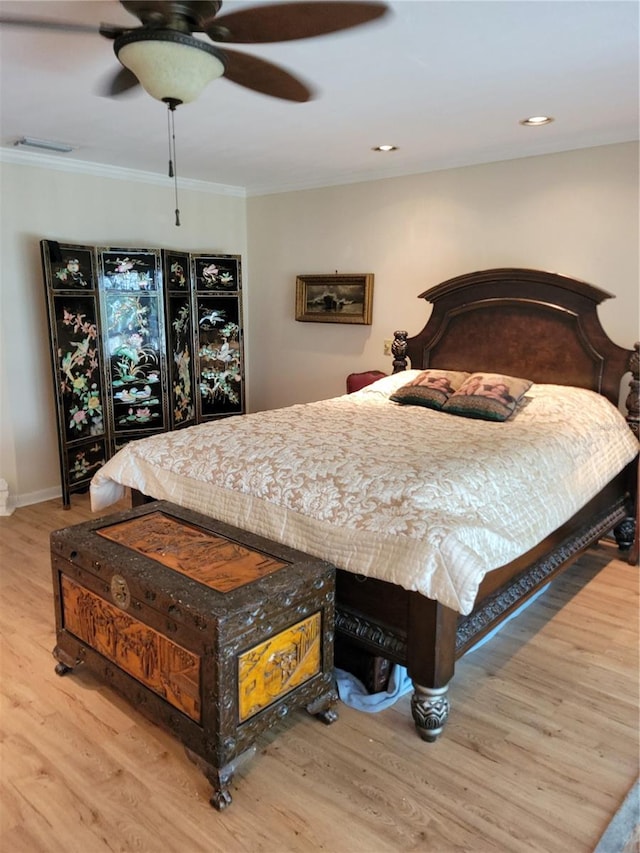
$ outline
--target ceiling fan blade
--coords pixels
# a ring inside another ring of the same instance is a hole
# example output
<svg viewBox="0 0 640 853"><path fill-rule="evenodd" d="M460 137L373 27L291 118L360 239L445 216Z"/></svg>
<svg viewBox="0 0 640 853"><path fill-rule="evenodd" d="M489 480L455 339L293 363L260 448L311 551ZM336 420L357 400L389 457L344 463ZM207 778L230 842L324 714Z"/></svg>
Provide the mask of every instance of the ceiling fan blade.
<svg viewBox="0 0 640 853"><path fill-rule="evenodd" d="M99 34L105 38L115 40L120 35L131 30L131 28L115 25L101 23L99 27Z"/></svg>
<svg viewBox="0 0 640 853"><path fill-rule="evenodd" d="M226 68L224 76L231 81L246 88L274 97L297 102L305 102L313 98L313 91L304 83L283 68L256 56L225 50Z"/></svg>
<svg viewBox="0 0 640 853"><path fill-rule="evenodd" d="M99 27L95 25L72 23L54 20L10 16L0 15L0 25L36 29L43 29L84 33L99 33Z"/></svg>
<svg viewBox="0 0 640 853"><path fill-rule="evenodd" d="M127 29L124 27L102 23L99 25L73 23L48 19L29 18L10 16L0 16L0 25L31 29L35 29L65 32L99 34L110 39L114 39Z"/></svg>
<svg viewBox="0 0 640 853"><path fill-rule="evenodd" d="M203 30L215 41L231 43L269 43L314 37L358 26L381 17L389 11L385 3L377 2L339 2L294 2L270 5L263 5L223 15L203 25Z"/></svg>
<svg viewBox="0 0 640 853"><path fill-rule="evenodd" d="M138 79L129 69L122 67L107 81L100 86L99 95L106 97L112 97L120 95L140 85Z"/></svg>

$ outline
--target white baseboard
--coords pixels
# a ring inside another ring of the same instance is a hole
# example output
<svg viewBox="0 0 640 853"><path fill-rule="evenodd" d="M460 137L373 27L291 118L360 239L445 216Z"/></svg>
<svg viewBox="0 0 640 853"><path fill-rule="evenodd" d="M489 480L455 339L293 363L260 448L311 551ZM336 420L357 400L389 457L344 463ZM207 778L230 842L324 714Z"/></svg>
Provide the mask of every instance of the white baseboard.
<svg viewBox="0 0 640 853"><path fill-rule="evenodd" d="M13 498L8 497L6 501L2 504L2 491L0 487L0 515L11 515L16 508L22 507L50 500L61 497L62 493L61 488L59 486L28 493L18 495Z"/></svg>
<svg viewBox="0 0 640 853"><path fill-rule="evenodd" d="M12 514L13 510L10 505L8 487L6 480L0 478L0 516L8 516Z"/></svg>

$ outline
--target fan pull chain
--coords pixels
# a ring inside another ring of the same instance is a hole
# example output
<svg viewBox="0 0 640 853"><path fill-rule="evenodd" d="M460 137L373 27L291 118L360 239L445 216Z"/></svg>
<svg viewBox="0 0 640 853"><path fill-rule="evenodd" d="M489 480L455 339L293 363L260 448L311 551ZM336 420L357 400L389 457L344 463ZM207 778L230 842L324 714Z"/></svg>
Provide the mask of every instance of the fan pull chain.
<svg viewBox="0 0 640 853"><path fill-rule="evenodd" d="M168 175L170 178L174 177L174 170L172 156L171 133L171 108L168 104L168 111L167 115L168 125L168 131L169 153L169 162Z"/></svg>
<svg viewBox="0 0 640 853"><path fill-rule="evenodd" d="M174 116L176 103L168 102L168 125L169 147L169 177L174 177L175 199L176 208L175 211L175 225L180 227L180 214L178 202L178 185L177 172Z"/></svg>

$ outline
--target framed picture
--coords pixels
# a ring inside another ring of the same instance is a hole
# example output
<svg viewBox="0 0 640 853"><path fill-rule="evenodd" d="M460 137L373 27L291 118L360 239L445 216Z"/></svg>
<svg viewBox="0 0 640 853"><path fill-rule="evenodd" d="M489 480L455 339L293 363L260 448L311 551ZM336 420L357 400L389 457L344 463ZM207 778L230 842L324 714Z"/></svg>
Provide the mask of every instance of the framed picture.
<svg viewBox="0 0 640 853"><path fill-rule="evenodd" d="M370 325L372 321L372 310L374 274L328 275L299 275L296 280L296 320L304 322L320 322L361 324Z"/></svg>

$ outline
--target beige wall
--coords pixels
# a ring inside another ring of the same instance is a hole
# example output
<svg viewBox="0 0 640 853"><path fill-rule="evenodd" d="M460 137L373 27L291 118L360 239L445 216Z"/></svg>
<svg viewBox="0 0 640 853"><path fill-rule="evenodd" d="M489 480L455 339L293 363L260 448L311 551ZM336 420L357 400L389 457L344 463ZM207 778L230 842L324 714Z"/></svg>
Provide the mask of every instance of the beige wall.
<svg viewBox="0 0 640 853"><path fill-rule="evenodd" d="M624 144L347 186L248 198L193 191L181 191L182 228L174 228L171 188L1 163L0 394L0 476L9 482L11 499L16 505L50 497L60 490L56 430L39 241L43 238L90 244L169 247L239 253L244 257L248 405L252 411L343 394L346 373L367 368L390 370L390 359L382 355L383 341L399 327L416 334L427 320L428 306L416 299L417 294L449 277L476 269L504 266L540 267L584 279L616 295L602 306L601 321L613 340L626 347L638 340L638 144ZM374 272L375 276L373 324L369 326L299 323L294 319L296 273Z"/></svg>
<svg viewBox="0 0 640 853"><path fill-rule="evenodd" d="M0 164L0 246L0 477L9 483L9 501L15 505L41 500L59 493L60 483L54 401L43 281L38 241L48 239L91 245L162 247L246 254L246 200L239 190L235 196L191 189L180 190L181 227L174 226L174 199L171 181L151 183L64 172L35 166L4 162Z"/></svg>
<svg viewBox="0 0 640 853"><path fill-rule="evenodd" d="M252 198L248 200L249 257L252 271L251 316L247 334L254 356L251 374L251 403L256 410L342 394L347 373L370 368L391 370L391 359L383 355L383 341L400 327L417 334L428 317L428 305L415 297L444 279L477 269L517 266L547 269L585 280L617 296L602 305L600 318L607 332L620 345L631 346L638 338L638 145L623 144L360 184ZM295 322L295 274L331 273L337 270L343 273L375 273L373 322L371 326Z"/></svg>

